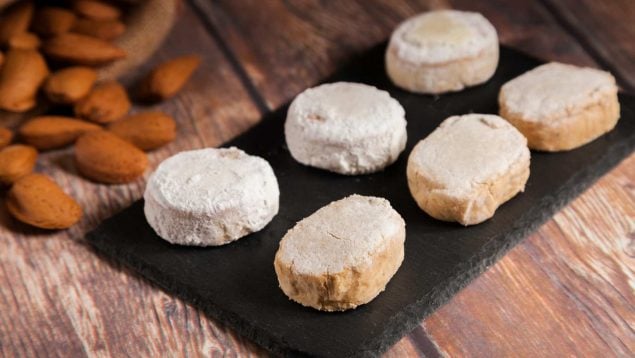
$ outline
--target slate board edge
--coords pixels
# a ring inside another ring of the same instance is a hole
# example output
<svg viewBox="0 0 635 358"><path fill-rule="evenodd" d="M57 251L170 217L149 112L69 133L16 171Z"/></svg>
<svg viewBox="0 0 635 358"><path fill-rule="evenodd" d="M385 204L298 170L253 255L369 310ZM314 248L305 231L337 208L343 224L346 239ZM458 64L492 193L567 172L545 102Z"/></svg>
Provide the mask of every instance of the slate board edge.
<svg viewBox="0 0 635 358"><path fill-rule="evenodd" d="M589 166L570 179L555 196L555 201L544 200L523 216L523 224L529 221L530 225L518 224L512 233L506 237L505 245L495 247L487 247L455 270L461 274L447 281L455 281L452 285L445 283L431 292L429 296L406 307L389 321L380 339L376 337L364 344L365 348L351 357L377 357L387 350L406 334L418 326L422 320L441 306L498 260L555 214L559 210L589 187L605 173L617 165L635 149L635 134L627 140L612 147L593 166ZM238 333L277 355L292 356L304 356L308 353L293 350L279 337L275 337L264 331L254 327L250 323L202 298L188 294L183 283L175 282L153 267L147 265L141 260L124 259L130 255L111 247L98 237L100 233L96 230L86 235L88 240L97 252L134 270L154 284L199 308L208 316L218 320ZM99 225L106 225L114 216ZM139 200L132 205L140 205L143 200Z"/></svg>
<svg viewBox="0 0 635 358"><path fill-rule="evenodd" d="M251 340L262 347L273 353L281 356L291 352L291 348L288 345L280 344L283 339L279 339L269 334L265 331L255 328L248 322L225 309L217 307L214 303L196 295L191 295L188 291L193 292L193 290L189 290L188 286L180 282L175 282L169 276L165 275L154 267L146 264L141 260L115 248L114 249L107 244L103 245L104 240L100 240L100 234L91 232L87 236L88 240L99 255L108 260L113 260L119 263L123 266L131 269L168 293L172 294L186 302L203 311L205 315L219 321L223 325L232 329L242 336ZM141 199L130 206L142 204L143 199ZM104 221L105 224L111 219L110 218Z"/></svg>
<svg viewBox="0 0 635 358"><path fill-rule="evenodd" d="M579 172L563 185L561 190L555 194L553 200L543 200L526 213L511 233L506 236L504 244L500 246L490 245L469 260L465 261L453 271L461 273L453 277L434 289L429 296L428 302L424 299L418 301L405 308L388 322L382 336L386 339L368 343L367 348L352 357L375 357L386 351L400 339L419 325L423 319L438 309L513 248L541 226L561 209L576 198L605 174L620 163L635 150L635 135L631 135L628 140L612 146L610 151L605 152L592 166L587 166L584 171Z"/></svg>
<svg viewBox="0 0 635 358"><path fill-rule="evenodd" d="M540 201L523 215L521 222L530 224L518 224L511 233L505 236L503 245L490 245L456 267L454 271L460 273L432 290L430 294L405 308L386 322L384 331L376 337L371 337L363 344L363 348L350 357L374 357L383 353L406 334L418 326L424 318L444 304L453 296L525 238L591 185L604 174L628 156L635 148L635 134L625 140L612 146L609 151L604 152L599 160L573 176L552 199ZM99 227L107 226L108 222L118 215L130 209L130 207L105 220L94 230L87 234L86 238L99 253L132 269L156 285L200 309L206 314L273 353L278 355L293 356L304 356L310 353L293 350L285 341L283 337L278 337L258 328L235 314L202 298L187 292L190 288L180 282L175 282L155 268L145 263L138 258L112 247L100 238ZM326 78L325 82L336 77L366 52ZM288 103L264 115L263 121L270 118L288 105ZM631 110L635 111L635 97L619 93L632 106ZM533 59L534 57L523 52L504 46L500 46ZM142 199L130 206L141 205ZM235 138L222 146L231 145ZM257 125L248 131L257 129Z"/></svg>

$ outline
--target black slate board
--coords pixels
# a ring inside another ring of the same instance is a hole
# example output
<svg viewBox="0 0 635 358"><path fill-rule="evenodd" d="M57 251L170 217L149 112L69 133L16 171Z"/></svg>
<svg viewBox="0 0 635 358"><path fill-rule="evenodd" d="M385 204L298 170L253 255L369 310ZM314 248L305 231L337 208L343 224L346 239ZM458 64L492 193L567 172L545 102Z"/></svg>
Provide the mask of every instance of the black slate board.
<svg viewBox="0 0 635 358"><path fill-rule="evenodd" d="M103 223L86 237L100 251L131 267L166 290L180 296L240 333L276 353L332 357L347 356L372 356L383 352L527 235L631 152L635 146L635 98L620 94L622 117L614 130L591 143L573 151L554 154L532 152L531 172L526 191L502 206L492 220L467 228L431 219L418 208L408 192L405 173L407 156L415 143L430 132L447 116L471 112L497 113L497 92L504 82L538 65L538 61L511 49L502 48L500 64L495 76L486 84L459 93L433 97L408 93L393 87L382 69L385 43L373 49L332 77L326 82L343 80L367 83L389 91L406 109L409 135L407 148L396 163L383 172L366 176L346 177L302 166L293 160L285 147L283 129L286 106L268 115L259 125L226 146L234 145L267 159L273 167L280 185L280 212L264 230L224 247L212 248L191 248L171 245L157 237L144 220L141 200ZM404 263L383 293L370 303L355 310L342 313L322 313L290 302L278 287L272 261L280 238L299 220L326 204L353 193L386 197L407 222L407 234Z"/></svg>

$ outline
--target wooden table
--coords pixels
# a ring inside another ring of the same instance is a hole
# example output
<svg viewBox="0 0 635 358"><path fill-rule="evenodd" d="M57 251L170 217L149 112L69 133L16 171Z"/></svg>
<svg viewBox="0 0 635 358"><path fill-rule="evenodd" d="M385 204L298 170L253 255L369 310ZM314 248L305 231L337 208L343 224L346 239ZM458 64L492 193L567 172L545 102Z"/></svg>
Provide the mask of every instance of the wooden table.
<svg viewBox="0 0 635 358"><path fill-rule="evenodd" d="M482 12L498 29L501 42L546 59L610 69L627 92L635 90L635 1L552 0L532 1L410 0L306 1L193 0L183 4L181 18L162 49L154 56L152 63L183 53L201 52L206 61L181 96L156 107L177 117L179 128L178 141L150 155L151 166L181 150L218 145L246 130L267 112L290 100L300 91L322 79L342 63L385 39L397 23L409 16L431 8L451 7ZM421 355L435 356L633 356L635 349L635 154L631 156L553 218L387 352L387 356ZM66 231L50 233L36 230L12 221L3 208L0 212L0 356L241 356L266 354L263 350L140 278L129 270L95 254L82 238L84 233L141 196L145 181L119 186L97 185L77 176L70 149L42 154L37 170L49 174L83 205L86 214L81 223Z"/></svg>

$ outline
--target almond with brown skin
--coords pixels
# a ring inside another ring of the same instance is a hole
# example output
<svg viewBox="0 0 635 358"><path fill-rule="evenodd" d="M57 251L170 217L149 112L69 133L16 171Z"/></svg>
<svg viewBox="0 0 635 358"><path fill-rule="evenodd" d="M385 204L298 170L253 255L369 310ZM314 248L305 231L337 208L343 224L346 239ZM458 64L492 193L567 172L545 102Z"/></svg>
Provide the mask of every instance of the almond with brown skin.
<svg viewBox="0 0 635 358"><path fill-rule="evenodd" d="M126 57L125 51L111 43L94 37L72 33L66 33L57 36L45 42L43 46L43 51L46 55L55 60L80 65L87 65L89 66L106 64Z"/></svg>
<svg viewBox="0 0 635 358"><path fill-rule="evenodd" d="M98 182L114 184L125 183L132 181L140 177L144 172L148 163L145 153L130 143L107 131L93 131L83 134L77 141L75 147L75 158L78 169L82 174L88 178Z"/></svg>
<svg viewBox="0 0 635 358"><path fill-rule="evenodd" d="M34 173L23 177L14 183L7 196L7 208L9 213L16 219L22 222L39 228L48 229L65 229L73 225L81 219L82 215L82 210L75 200L65 193L53 180L46 176L41 174Z"/></svg>
<svg viewBox="0 0 635 358"><path fill-rule="evenodd" d="M18 132L22 140L40 150L45 150L63 147L73 143L78 137L87 132L97 130L101 130L101 127L95 124L69 117L57 116L40 116L30 120L20 127Z"/></svg>
<svg viewBox="0 0 635 358"><path fill-rule="evenodd" d="M121 11L116 7L108 3L102 1L94 0L79 0L75 2L73 8L75 12L84 17L95 20L115 20L121 17Z"/></svg>
<svg viewBox="0 0 635 358"><path fill-rule="evenodd" d="M166 99L176 94L184 85L199 65L201 61L200 57L195 55L179 57L163 63L154 68L141 83L140 88L140 97L145 100L152 101L157 101Z"/></svg>
<svg viewBox="0 0 635 358"><path fill-rule="evenodd" d="M124 23L118 20L95 20L80 18L75 23L71 31L77 33L98 38L106 41L110 41L115 39L122 35L125 31L126 27Z"/></svg>
<svg viewBox="0 0 635 358"><path fill-rule="evenodd" d="M98 123L107 123L112 122L121 118L130 110L131 104L126 91L122 85L115 81L109 81L97 85L93 89L87 96L75 104L74 108L75 114L79 117Z"/></svg>
<svg viewBox="0 0 635 358"><path fill-rule="evenodd" d="M0 151L0 184L9 185L18 179L32 172L37 160L37 153L36 149L30 146L17 144L8 146L1 150Z"/></svg>
<svg viewBox="0 0 635 358"><path fill-rule="evenodd" d="M145 151L156 149L169 143L175 139L176 135L176 124L172 117L160 112L147 112L129 116L108 126L108 130L139 148Z"/></svg>
<svg viewBox="0 0 635 358"><path fill-rule="evenodd" d="M36 10L32 25L31 27L33 31L42 36L47 37L58 35L68 32L72 27L76 19L75 14L71 11L63 8L55 7L43 7Z"/></svg>
<svg viewBox="0 0 635 358"><path fill-rule="evenodd" d="M9 39L8 44L9 48L15 49L19 49L34 50L40 48L41 42L38 36L32 33L27 32L23 32L13 36Z"/></svg>
<svg viewBox="0 0 635 358"><path fill-rule="evenodd" d="M9 6L9 7L4 11L0 20L0 44L6 44L8 40L16 34L26 32L30 26L34 10L34 4L30 1L19 1Z"/></svg>
<svg viewBox="0 0 635 358"><path fill-rule="evenodd" d="M36 103L36 95L39 88L46 78L48 74L48 68L44 59L39 52L32 50L28 50L12 49L7 52L5 58L5 62L0 70L0 109L16 112L24 112L34 107Z"/></svg>
<svg viewBox="0 0 635 358"><path fill-rule="evenodd" d="M13 135L12 131L7 128L3 127L0 127L0 150L10 144L13 137Z"/></svg>
<svg viewBox="0 0 635 358"><path fill-rule="evenodd" d="M96 71L89 67L84 67L78 66L65 68L51 74L47 79L43 88L48 98L54 103L67 104L73 104L86 96L92 89L97 77Z"/></svg>

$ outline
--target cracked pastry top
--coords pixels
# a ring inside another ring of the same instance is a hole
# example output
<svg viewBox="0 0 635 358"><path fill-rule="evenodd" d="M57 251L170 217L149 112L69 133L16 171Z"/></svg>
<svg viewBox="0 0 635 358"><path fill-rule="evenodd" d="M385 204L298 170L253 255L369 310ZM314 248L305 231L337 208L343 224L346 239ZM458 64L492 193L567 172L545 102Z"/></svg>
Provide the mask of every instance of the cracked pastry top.
<svg viewBox="0 0 635 358"><path fill-rule="evenodd" d="M501 116L518 128L528 139L529 147L536 150L557 151L574 149L591 141L614 128L620 116L620 107L618 97L618 89L615 79L610 73L596 69L553 62L537 67L509 81L502 86L498 98Z"/></svg>
<svg viewBox="0 0 635 358"><path fill-rule="evenodd" d="M408 159L407 172L408 184L413 197L424 211L435 218L446 221L456 221L465 225L480 223L493 215L498 206L523 190L529 174L530 154L525 137L510 124L499 116L483 114L470 114L450 117L442 122L439 127L415 146Z"/></svg>
<svg viewBox="0 0 635 358"><path fill-rule="evenodd" d="M322 310L333 311L349 309L368 302L383 290L402 262L405 236L405 222L391 206L389 202L383 198L352 195L343 199L330 203L299 222L283 236L274 264L280 285L285 294L293 300L307 306Z"/></svg>

